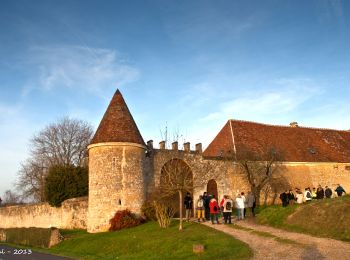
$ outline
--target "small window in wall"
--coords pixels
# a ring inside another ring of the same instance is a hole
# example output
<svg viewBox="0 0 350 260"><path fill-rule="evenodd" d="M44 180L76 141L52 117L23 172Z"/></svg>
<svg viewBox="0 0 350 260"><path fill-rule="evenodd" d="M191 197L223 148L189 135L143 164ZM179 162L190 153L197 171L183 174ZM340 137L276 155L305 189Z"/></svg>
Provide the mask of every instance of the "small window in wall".
<svg viewBox="0 0 350 260"><path fill-rule="evenodd" d="M118 202L120 206L121 204L122 206L121 200L120 198Z"/></svg>
<svg viewBox="0 0 350 260"><path fill-rule="evenodd" d="M113 172L116 168L116 157L113 157L112 160L112 170Z"/></svg>
<svg viewBox="0 0 350 260"><path fill-rule="evenodd" d="M346 170L350 171L350 166L345 166L345 170Z"/></svg>

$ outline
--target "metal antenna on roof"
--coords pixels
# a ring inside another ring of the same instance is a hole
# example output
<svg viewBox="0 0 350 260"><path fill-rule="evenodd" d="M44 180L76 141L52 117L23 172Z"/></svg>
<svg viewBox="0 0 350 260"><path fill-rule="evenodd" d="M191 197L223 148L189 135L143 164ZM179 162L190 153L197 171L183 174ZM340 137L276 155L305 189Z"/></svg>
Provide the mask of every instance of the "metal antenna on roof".
<svg viewBox="0 0 350 260"><path fill-rule="evenodd" d="M166 147L168 144L168 133L167 120L166 123L165 133L165 137Z"/></svg>

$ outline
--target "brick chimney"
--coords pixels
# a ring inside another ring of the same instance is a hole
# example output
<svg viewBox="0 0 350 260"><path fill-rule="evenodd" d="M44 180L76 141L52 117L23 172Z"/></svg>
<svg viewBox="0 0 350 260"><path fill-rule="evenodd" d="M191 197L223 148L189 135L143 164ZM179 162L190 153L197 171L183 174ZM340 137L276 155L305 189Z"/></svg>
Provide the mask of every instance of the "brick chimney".
<svg viewBox="0 0 350 260"><path fill-rule="evenodd" d="M147 140L147 145L148 149L153 149L153 140L149 140L148 142Z"/></svg>
<svg viewBox="0 0 350 260"><path fill-rule="evenodd" d="M292 122L288 125L290 125L290 127L298 127L298 123L296 122Z"/></svg>

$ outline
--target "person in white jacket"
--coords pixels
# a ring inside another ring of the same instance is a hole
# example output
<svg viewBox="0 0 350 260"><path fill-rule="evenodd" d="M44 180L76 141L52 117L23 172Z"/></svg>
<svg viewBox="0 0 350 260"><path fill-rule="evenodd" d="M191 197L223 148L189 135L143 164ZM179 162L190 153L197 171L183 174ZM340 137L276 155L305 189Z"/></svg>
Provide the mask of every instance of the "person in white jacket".
<svg viewBox="0 0 350 260"><path fill-rule="evenodd" d="M237 217L238 220L243 219L244 219L244 198L242 198L241 194L239 194L236 199L235 201L236 201Z"/></svg>
<svg viewBox="0 0 350 260"><path fill-rule="evenodd" d="M223 206L224 222L226 224L231 224L231 216L232 214L233 202L229 195L225 195L224 198Z"/></svg>
<svg viewBox="0 0 350 260"><path fill-rule="evenodd" d="M310 189L311 188L305 188L304 196L304 200L307 202L311 201L312 199L312 195Z"/></svg>

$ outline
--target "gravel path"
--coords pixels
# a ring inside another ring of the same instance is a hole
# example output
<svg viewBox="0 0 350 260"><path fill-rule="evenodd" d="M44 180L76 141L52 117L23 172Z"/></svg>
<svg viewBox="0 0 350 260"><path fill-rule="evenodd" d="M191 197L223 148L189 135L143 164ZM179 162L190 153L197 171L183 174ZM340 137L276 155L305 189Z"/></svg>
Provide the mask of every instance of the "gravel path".
<svg viewBox="0 0 350 260"><path fill-rule="evenodd" d="M335 259L339 260L346 259L350 259L350 243L340 241L332 239L315 237L303 234L290 232L270 227L257 224L250 220L245 220L243 221L235 222L235 227L223 224L217 225L218 224L212 225L209 221L203 224L226 233L248 244L252 249L254 253L254 259Z"/></svg>

